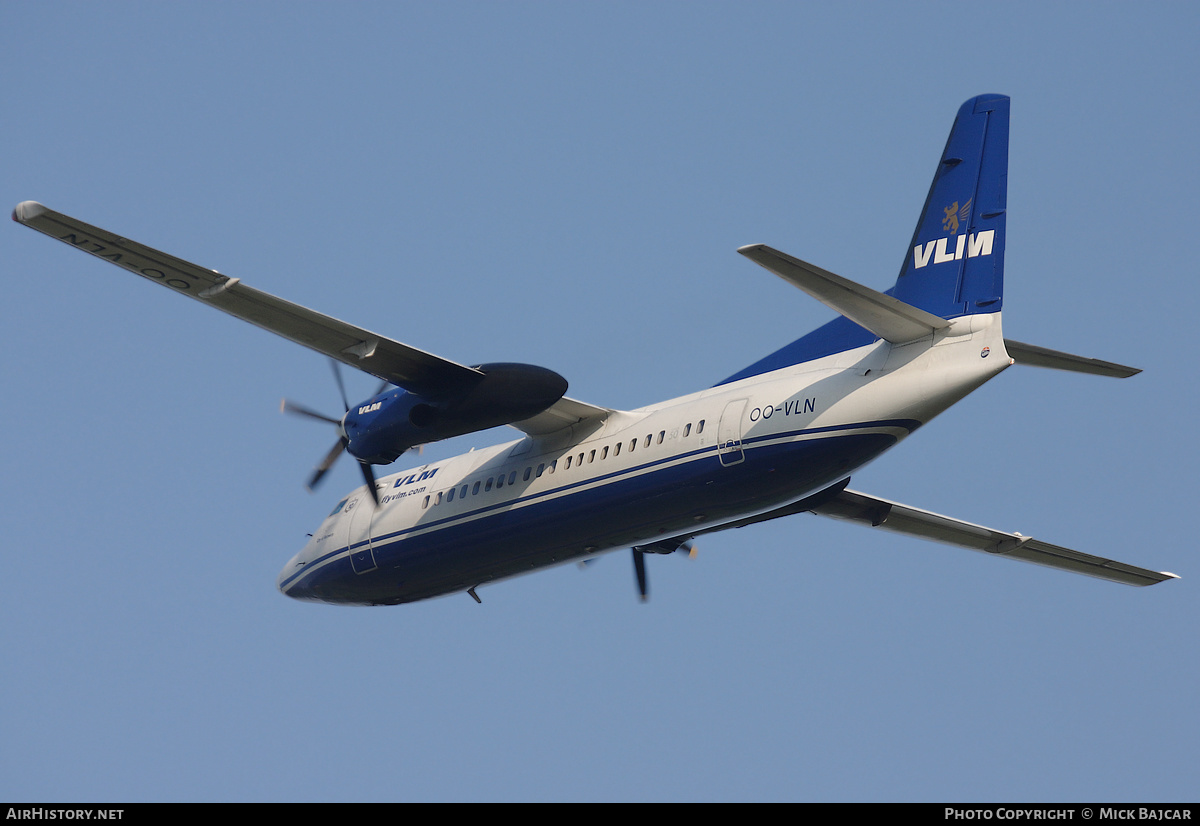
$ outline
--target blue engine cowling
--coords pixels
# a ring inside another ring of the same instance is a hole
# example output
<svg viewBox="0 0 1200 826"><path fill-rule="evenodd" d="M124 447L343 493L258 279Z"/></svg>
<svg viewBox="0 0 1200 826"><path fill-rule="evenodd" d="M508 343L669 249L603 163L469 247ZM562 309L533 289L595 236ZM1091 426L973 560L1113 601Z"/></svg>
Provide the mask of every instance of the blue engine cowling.
<svg viewBox="0 0 1200 826"><path fill-rule="evenodd" d="M547 409L565 394L568 384L564 378L552 370L532 365L512 363L495 363L476 366L482 375L472 387L447 397L430 398L395 388L375 396L349 410L342 421L348 452L363 462L387 465L411 447L527 419Z"/></svg>

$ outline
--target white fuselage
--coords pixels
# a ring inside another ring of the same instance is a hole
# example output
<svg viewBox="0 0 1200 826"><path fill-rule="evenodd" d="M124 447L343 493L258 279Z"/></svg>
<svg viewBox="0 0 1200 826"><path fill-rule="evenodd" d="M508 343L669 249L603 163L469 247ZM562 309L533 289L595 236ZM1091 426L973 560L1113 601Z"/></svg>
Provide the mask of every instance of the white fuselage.
<svg viewBox="0 0 1200 826"><path fill-rule="evenodd" d="M376 508L365 486L346 496L280 574L279 588L291 597L349 604L393 604L442 595L582 557L699 532L797 500L843 479L1009 365L997 314L964 317L933 336L899 346L881 342L722 385L637 410L614 413L591 432L563 431L550 437L531 437L475 451L382 478Z"/></svg>

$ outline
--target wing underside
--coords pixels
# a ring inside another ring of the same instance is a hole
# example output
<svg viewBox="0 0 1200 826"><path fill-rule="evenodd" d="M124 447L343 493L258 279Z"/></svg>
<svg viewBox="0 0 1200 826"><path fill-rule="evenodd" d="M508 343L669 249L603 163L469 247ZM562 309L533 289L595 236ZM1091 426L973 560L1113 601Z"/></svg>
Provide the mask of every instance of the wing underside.
<svg viewBox="0 0 1200 826"><path fill-rule="evenodd" d="M1175 574L1154 571L1073 550L1019 534L1000 531L854 491L847 489L812 509L813 513L836 518L1006 558L1010 558L1130 585L1143 586L1177 578Z"/></svg>
<svg viewBox="0 0 1200 826"><path fill-rule="evenodd" d="M240 280L191 263L49 209L34 201L20 203L13 212L14 220L69 245L154 282L317 351L329 357L422 396L433 398L467 389L483 377L479 371L341 321L245 285Z"/></svg>
<svg viewBox="0 0 1200 826"><path fill-rule="evenodd" d="M511 423L509 426L535 437L548 435L569 427L581 426L589 430L594 430L604 423L615 410L596 406L565 397L563 397L548 409L528 419Z"/></svg>
<svg viewBox="0 0 1200 826"><path fill-rule="evenodd" d="M432 354L309 309L243 284L240 280L197 265L52 210L34 201L25 201L15 208L12 219L48 236L152 281L423 397L434 400L458 395L477 385L485 375L479 370ZM563 397L549 408L531 418L511 425L535 437L582 425L594 429L614 411Z"/></svg>
<svg viewBox="0 0 1200 826"><path fill-rule="evenodd" d="M1143 586L1177 578L1175 574L1154 571L1069 549L1019 534L1000 531L847 489L848 478L801 501L768 512L661 542L665 548L679 545L701 535L807 512L977 551L1004 558L1014 559L1129 585Z"/></svg>

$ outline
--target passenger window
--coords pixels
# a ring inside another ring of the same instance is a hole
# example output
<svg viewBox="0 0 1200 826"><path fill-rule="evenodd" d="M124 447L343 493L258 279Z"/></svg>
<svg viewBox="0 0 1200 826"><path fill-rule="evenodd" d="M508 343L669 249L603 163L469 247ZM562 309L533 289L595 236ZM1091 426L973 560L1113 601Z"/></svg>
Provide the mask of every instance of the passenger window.
<svg viewBox="0 0 1200 826"><path fill-rule="evenodd" d="M425 495L423 499L422 509L427 508L430 502L430 495Z"/></svg>
<svg viewBox="0 0 1200 826"><path fill-rule="evenodd" d="M536 473L537 478L540 478L543 474L545 467L544 463L539 463Z"/></svg>
<svg viewBox="0 0 1200 826"><path fill-rule="evenodd" d="M440 490L436 495L436 498L434 504L439 506L442 502L443 494Z"/></svg>
<svg viewBox="0 0 1200 826"><path fill-rule="evenodd" d="M467 496L468 486L464 484L461 489L460 494L459 493L460 498L464 498Z"/></svg>
<svg viewBox="0 0 1200 826"><path fill-rule="evenodd" d="M592 449L588 456L588 463L592 463L595 460L596 450Z"/></svg>
<svg viewBox="0 0 1200 826"><path fill-rule="evenodd" d="M503 487L505 483L505 477L502 473L497 479L496 487L499 488Z"/></svg>
<svg viewBox="0 0 1200 826"><path fill-rule="evenodd" d="M609 450L609 446L605 446L602 450L601 457L600 457L602 461L607 458Z"/></svg>
<svg viewBox="0 0 1200 826"><path fill-rule="evenodd" d="M705 420L700 420L697 425L697 433L698 435L702 433L704 428Z"/></svg>
<svg viewBox="0 0 1200 826"><path fill-rule="evenodd" d="M515 484L516 476L516 470L510 472L508 483L510 486ZM529 472L527 468L526 473L526 480L528 477Z"/></svg>
<svg viewBox="0 0 1200 826"><path fill-rule="evenodd" d="M665 431L660 431L657 441L658 444L662 444L664 440L665 436Z"/></svg>
<svg viewBox="0 0 1200 826"><path fill-rule="evenodd" d="M619 456L622 447L622 443L619 442L614 445L613 453L614 457Z"/></svg>
<svg viewBox="0 0 1200 826"><path fill-rule="evenodd" d="M477 495L480 491L481 482L477 480L474 484L472 491L472 495Z"/></svg>
<svg viewBox="0 0 1200 826"><path fill-rule="evenodd" d="M632 452L636 449L637 441L636 437L635 439L631 440L631 442L629 446L629 451Z"/></svg>
<svg viewBox="0 0 1200 826"><path fill-rule="evenodd" d="M523 477L523 481L528 481L531 477L533 468L528 466L525 470Z"/></svg>
<svg viewBox="0 0 1200 826"><path fill-rule="evenodd" d="M447 495L447 501L448 503L453 501L455 497L456 492L456 488L451 488Z"/></svg>
<svg viewBox="0 0 1200 826"><path fill-rule="evenodd" d="M549 466L548 470L551 475L555 472L557 464L557 460L552 460Z"/></svg>
<svg viewBox="0 0 1200 826"><path fill-rule="evenodd" d="M690 433L692 425L693 424L689 423L684 428L683 436L686 438Z"/></svg>
<svg viewBox="0 0 1200 826"><path fill-rule="evenodd" d="M645 442L644 446L649 447L651 443L652 437L652 435L648 434L645 438Z"/></svg>
<svg viewBox="0 0 1200 826"><path fill-rule="evenodd" d="M573 456L568 455L566 458L564 469L568 469L571 467Z"/></svg>
<svg viewBox="0 0 1200 826"><path fill-rule="evenodd" d="M493 477L489 477L486 481L484 488L485 492L492 490L494 479Z"/></svg>

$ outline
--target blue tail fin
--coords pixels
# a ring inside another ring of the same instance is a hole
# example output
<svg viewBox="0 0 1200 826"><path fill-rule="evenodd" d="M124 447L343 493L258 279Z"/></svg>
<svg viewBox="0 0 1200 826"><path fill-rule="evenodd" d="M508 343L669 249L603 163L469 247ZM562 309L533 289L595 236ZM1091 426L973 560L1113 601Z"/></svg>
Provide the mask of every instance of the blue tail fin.
<svg viewBox="0 0 1200 826"><path fill-rule="evenodd" d="M892 294L898 299L944 318L999 311L1002 304L1010 98L999 95L983 95L967 101L959 110Z"/></svg>
<svg viewBox="0 0 1200 826"><path fill-rule="evenodd" d="M1009 130L1009 97L995 94L978 96L963 104L957 115L895 285L885 292L900 300L942 318L1000 311L1002 303ZM718 383L725 384L872 343L879 337L842 316Z"/></svg>

